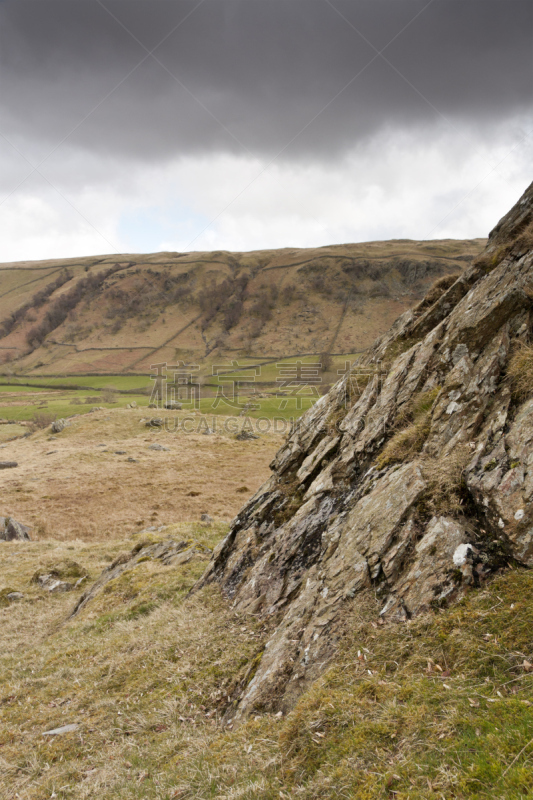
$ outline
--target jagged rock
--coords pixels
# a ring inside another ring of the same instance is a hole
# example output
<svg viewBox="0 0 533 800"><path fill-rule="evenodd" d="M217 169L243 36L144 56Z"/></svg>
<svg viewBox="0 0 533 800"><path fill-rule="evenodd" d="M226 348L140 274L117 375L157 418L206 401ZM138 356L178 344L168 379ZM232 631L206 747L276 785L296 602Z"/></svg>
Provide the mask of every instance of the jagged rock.
<svg viewBox="0 0 533 800"><path fill-rule="evenodd" d="M30 537L29 534L30 528L22 524L11 518L6 518L0 517L0 541L30 541Z"/></svg>
<svg viewBox="0 0 533 800"><path fill-rule="evenodd" d="M0 470L2 469L6 469L15 468L18 466L18 462L12 461L0 461Z"/></svg>
<svg viewBox="0 0 533 800"><path fill-rule="evenodd" d="M321 673L334 651L348 606L367 590L382 598L381 616L392 620L406 618L457 599L496 569L505 568L510 557L527 567L533 566L533 378L529 398L514 394L507 370L514 350L533 338L533 183L518 203L491 233L485 252L456 280L440 282L416 308L406 312L332 389L303 416L271 463L273 474L240 511L196 588L216 580L237 611L271 619L273 631L256 672L239 699L237 717L253 710L290 706L306 683ZM357 372L368 377L358 385Z"/></svg>
<svg viewBox="0 0 533 800"><path fill-rule="evenodd" d="M63 431L67 425L67 421L64 419L57 419L52 422L51 427L52 433L59 433Z"/></svg>
<svg viewBox="0 0 533 800"><path fill-rule="evenodd" d="M210 515L206 513L202 513L200 518L202 523L208 526L212 525L214 520L213 519Z"/></svg>
<svg viewBox="0 0 533 800"><path fill-rule="evenodd" d="M182 404L174 401L175 402L169 402L164 405L165 409L172 410L181 410L182 408Z"/></svg>
<svg viewBox="0 0 533 800"><path fill-rule="evenodd" d="M243 430L240 432L235 436L236 440L243 441L257 439L259 439L259 436L250 431L246 430Z"/></svg>

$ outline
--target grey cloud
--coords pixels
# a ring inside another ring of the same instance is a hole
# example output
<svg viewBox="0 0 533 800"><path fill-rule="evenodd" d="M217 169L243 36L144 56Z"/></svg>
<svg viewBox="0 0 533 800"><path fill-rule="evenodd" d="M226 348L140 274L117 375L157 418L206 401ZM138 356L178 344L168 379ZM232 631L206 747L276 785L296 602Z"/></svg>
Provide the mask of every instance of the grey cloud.
<svg viewBox="0 0 533 800"><path fill-rule="evenodd" d="M387 126L420 126L445 118L483 124L530 108L532 92L531 51L533 23L533 4L526 0L420 0L331 0L345 20L324 0L205 0L197 9L195 0L104 0L105 6L133 34L133 38L96 0L12 0L0 4L1 128L6 135L41 142L44 148L52 146L78 125L67 143L95 154L155 161L178 155L217 151L246 152L274 155L296 136L285 152L287 158L335 156ZM151 49L192 10L190 15L155 52L163 67L150 57L137 67L146 54L134 37ZM395 68L378 57L367 67L378 51L404 29L383 53ZM357 74L361 73L337 98L333 99Z"/></svg>

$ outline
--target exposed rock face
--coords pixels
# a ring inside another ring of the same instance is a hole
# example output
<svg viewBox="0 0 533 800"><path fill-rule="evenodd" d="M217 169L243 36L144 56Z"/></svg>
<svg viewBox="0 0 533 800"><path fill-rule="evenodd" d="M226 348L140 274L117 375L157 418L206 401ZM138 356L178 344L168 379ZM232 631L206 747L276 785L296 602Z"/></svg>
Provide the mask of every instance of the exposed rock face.
<svg viewBox="0 0 533 800"><path fill-rule="evenodd" d="M6 518L0 517L0 541L30 541L29 531L31 529L11 518Z"/></svg>
<svg viewBox="0 0 533 800"><path fill-rule="evenodd" d="M451 285L442 283L416 309L406 312L353 369L307 412L272 462L273 474L237 516L199 585L216 580L237 608L275 621L274 630L255 675L240 698L238 713L292 703L305 681L318 675L333 650L347 600L370 588L383 598L382 615L404 618L460 597L466 590L512 558L524 565L533 566L533 400L518 401L505 372L513 348L531 338L533 318L533 183L518 203L492 232L485 253Z"/></svg>

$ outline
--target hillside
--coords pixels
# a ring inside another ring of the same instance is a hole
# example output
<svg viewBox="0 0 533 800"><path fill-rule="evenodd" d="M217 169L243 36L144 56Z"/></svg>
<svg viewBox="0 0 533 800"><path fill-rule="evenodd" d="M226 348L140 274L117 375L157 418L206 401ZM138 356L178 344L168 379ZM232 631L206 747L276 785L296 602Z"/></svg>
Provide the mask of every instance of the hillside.
<svg viewBox="0 0 533 800"><path fill-rule="evenodd" d="M351 354L364 351L400 314L420 300L437 277L461 273L485 245L482 239L463 241L450 240L419 242L405 240L329 246L315 249L290 249L236 253L223 252L167 253L0 264L0 356L7 370L34 375L147 373L151 363L177 360L205 364L216 357L278 358L298 354L336 353Z"/></svg>

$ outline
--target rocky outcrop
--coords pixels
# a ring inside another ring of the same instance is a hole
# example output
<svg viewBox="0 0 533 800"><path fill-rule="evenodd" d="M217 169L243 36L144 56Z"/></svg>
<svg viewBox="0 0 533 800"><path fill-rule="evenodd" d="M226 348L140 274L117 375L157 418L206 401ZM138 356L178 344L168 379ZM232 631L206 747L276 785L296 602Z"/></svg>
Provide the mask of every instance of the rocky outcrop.
<svg viewBox="0 0 533 800"><path fill-rule="evenodd" d="M151 560L159 560L165 565L180 566L194 560L207 560L211 554L211 550L205 546L192 541L185 541L177 542L170 539L165 541L153 543L147 542L140 542L128 553L122 553L104 570L96 581L82 594L70 615L69 619L80 613L90 601L100 593L109 582L114 580L124 573L133 569L142 561Z"/></svg>
<svg viewBox="0 0 533 800"><path fill-rule="evenodd" d="M274 458L272 475L236 517L225 540L219 545L199 586L216 581L237 609L270 620L273 632L258 667L239 700L237 716L258 709L289 706L307 681L319 674L333 651L348 603L370 589L382 599L381 616L399 620L453 601L512 560L533 567L533 400L515 394L508 366L515 350L529 341L533 331L533 185L492 232L485 252L455 282L441 281L416 308L405 313L344 378L305 415Z"/></svg>
<svg viewBox="0 0 533 800"><path fill-rule="evenodd" d="M31 529L26 526L9 517L7 518L0 517L0 541L30 541L29 530Z"/></svg>

